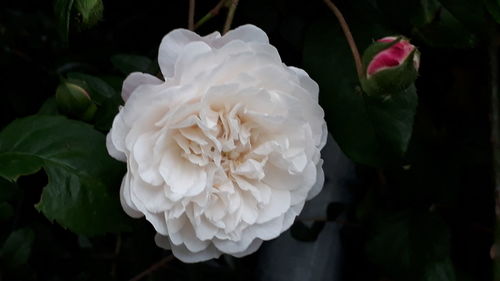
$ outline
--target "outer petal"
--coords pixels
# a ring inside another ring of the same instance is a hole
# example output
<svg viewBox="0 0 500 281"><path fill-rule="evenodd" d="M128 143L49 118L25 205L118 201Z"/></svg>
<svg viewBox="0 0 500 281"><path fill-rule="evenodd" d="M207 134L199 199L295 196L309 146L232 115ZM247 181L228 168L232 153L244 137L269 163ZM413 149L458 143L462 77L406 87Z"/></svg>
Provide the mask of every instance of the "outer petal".
<svg viewBox="0 0 500 281"><path fill-rule="evenodd" d="M127 214L128 215L134 218L139 218L145 216L141 212L137 210L131 200L129 175L128 174L123 178L120 190L120 200L122 207Z"/></svg>
<svg viewBox="0 0 500 281"><path fill-rule="evenodd" d="M122 99L126 102L135 89L139 86L143 84L147 84L158 85L162 83L163 83L163 81L154 76L151 75L146 73L136 72L132 72L134 73L129 74L123 83L121 97L122 95Z"/></svg>
<svg viewBox="0 0 500 281"><path fill-rule="evenodd" d="M170 240L169 242L168 236L165 236L158 233L156 233L154 238L156 245L164 249L169 250L171 249Z"/></svg>
<svg viewBox="0 0 500 281"><path fill-rule="evenodd" d="M223 36L219 39L214 41L213 46L219 48L223 46L233 40L240 40L246 42L251 42L270 43L266 33L261 29L255 26L256 25L247 24L238 27L235 29L230 31Z"/></svg>
<svg viewBox="0 0 500 281"><path fill-rule="evenodd" d="M259 239L254 239L252 243L247 247L247 249L241 252L236 253L232 254L234 256L239 258L244 256L249 255L255 252L259 249L263 242L263 240Z"/></svg>
<svg viewBox="0 0 500 281"><path fill-rule="evenodd" d="M112 141L112 137L111 136L112 132L110 132L106 137L106 145L108 152L110 155L111 156L117 160L124 162L126 162L127 158L125 154L121 151L118 150L115 146Z"/></svg>
<svg viewBox="0 0 500 281"><path fill-rule="evenodd" d="M300 86L310 94L314 101L318 102L319 86L314 80L313 81L310 77L305 71L299 68L290 66L288 70L291 70L298 76L299 80Z"/></svg>
<svg viewBox="0 0 500 281"><path fill-rule="evenodd" d="M175 257L186 263L194 263L204 261L215 258L218 258L222 253L218 250L212 245L211 245L204 250L199 252L192 252L187 249L183 244L179 245L171 244L171 249Z"/></svg>
<svg viewBox="0 0 500 281"><path fill-rule="evenodd" d="M324 184L324 173L322 167L323 161L321 158L320 160L316 167L317 167L317 171L316 176L317 178L315 183L309 191L307 196L307 200L309 200L319 194L319 193L322 189Z"/></svg>
<svg viewBox="0 0 500 281"><path fill-rule="evenodd" d="M125 147L125 139L129 129L123 121L122 117L121 112L114 118L111 130L106 137L106 144L108 152L112 157L122 162L126 162Z"/></svg>
<svg viewBox="0 0 500 281"><path fill-rule="evenodd" d="M159 49L158 60L161 71L164 77L171 77L174 75L175 65L177 59L183 50L184 46L194 41L202 41L201 37L197 34L188 30L184 29L176 29L167 34L162 40Z"/></svg>
<svg viewBox="0 0 500 281"><path fill-rule="evenodd" d="M185 29L176 29L167 34L162 40L160 45L159 50L158 60L161 71L164 77L172 77L174 74L175 66L177 59L184 51L184 47L188 44L192 42L198 41L202 41L210 45L220 37L220 32L214 32L206 36L202 37L195 33Z"/></svg>
<svg viewBox="0 0 500 281"><path fill-rule="evenodd" d="M163 186L156 186L145 183L137 177L132 179L130 184L133 185L130 187L131 195L131 201L137 208L143 212L159 213L171 208L173 204L164 195L164 190ZM164 219L162 219L161 222L165 223Z"/></svg>

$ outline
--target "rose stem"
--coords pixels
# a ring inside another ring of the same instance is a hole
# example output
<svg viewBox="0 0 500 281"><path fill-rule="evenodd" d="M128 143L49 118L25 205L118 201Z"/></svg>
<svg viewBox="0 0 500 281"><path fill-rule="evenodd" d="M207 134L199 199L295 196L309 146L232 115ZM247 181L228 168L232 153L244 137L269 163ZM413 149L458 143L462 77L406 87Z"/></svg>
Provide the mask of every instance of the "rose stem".
<svg viewBox="0 0 500 281"><path fill-rule="evenodd" d="M232 22L234 17L235 11L237 7L239 0L232 0L229 9L226 20L224 25L223 34L227 33L230 30Z"/></svg>
<svg viewBox="0 0 500 281"><path fill-rule="evenodd" d="M215 16L220 12L220 10L224 5L227 1L228 0L220 0L218 4L203 17L194 25L194 31L206 22Z"/></svg>
<svg viewBox="0 0 500 281"><path fill-rule="evenodd" d="M188 29L192 31L194 30L194 23L195 5L195 0L189 0L189 4L188 19Z"/></svg>
<svg viewBox="0 0 500 281"><path fill-rule="evenodd" d="M116 279L117 265L118 262L117 259L119 255L121 247L122 242L121 235L118 235L117 237L114 254L114 258L112 264L110 275L111 275L112 279Z"/></svg>
<svg viewBox="0 0 500 281"><path fill-rule="evenodd" d="M137 275L128 281L138 281L147 276L156 270L160 268L169 262L174 259L173 255L168 255L170 256L165 257L159 261L150 266L149 268Z"/></svg>
<svg viewBox="0 0 500 281"><path fill-rule="evenodd" d="M359 78L363 78L363 69L360 55L355 42L352 36L352 34L346 21L342 14L335 4L329 0L323 0L328 7L332 10L340 24L353 55L357 72Z"/></svg>

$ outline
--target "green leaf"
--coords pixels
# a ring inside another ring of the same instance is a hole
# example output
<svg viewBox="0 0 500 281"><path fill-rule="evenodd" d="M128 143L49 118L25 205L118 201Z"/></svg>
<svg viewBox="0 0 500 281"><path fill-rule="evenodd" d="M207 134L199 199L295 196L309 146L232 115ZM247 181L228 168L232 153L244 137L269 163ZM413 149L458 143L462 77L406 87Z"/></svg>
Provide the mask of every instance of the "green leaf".
<svg viewBox="0 0 500 281"><path fill-rule="evenodd" d="M466 48L473 47L478 41L478 35L484 36L488 34L488 27L483 6L476 1L458 0L410 0L406 1L390 0L377 0L377 6L384 14L384 19L403 30L409 30L413 29L414 34L418 36L428 44L435 47L449 47ZM497 1L495 0L483 0L486 1Z"/></svg>
<svg viewBox="0 0 500 281"><path fill-rule="evenodd" d="M440 264L449 258L450 251L450 247L448 227L440 217L434 214L426 212L413 212L405 211L403 212L386 214L375 220L375 224L369 234L370 239L367 242L367 254L371 261L383 269L388 274L392 277L399 278L403 280L418 280L439 274L449 276L446 267L442 268ZM447 280L445 279L434 279L437 280Z"/></svg>
<svg viewBox="0 0 500 281"><path fill-rule="evenodd" d="M82 21L81 23L83 28L88 28L93 26L99 22L102 18L103 14L103 5L102 0L76 0L75 5L76 10L81 14Z"/></svg>
<svg viewBox="0 0 500 281"><path fill-rule="evenodd" d="M70 21L71 11L73 6L74 0L56 0L54 8L56 17L57 17L57 21L58 31L63 41L67 41L68 40L68 36Z"/></svg>
<svg viewBox="0 0 500 281"><path fill-rule="evenodd" d="M143 56L134 55L126 54L118 54L111 57L111 61L113 66L126 75L130 74L132 72L137 72L152 73L151 71L154 64L152 60L147 57Z"/></svg>
<svg viewBox="0 0 500 281"><path fill-rule="evenodd" d="M14 213L14 209L13 208L9 203L5 202L0 202L0 221L4 221L12 217Z"/></svg>
<svg viewBox="0 0 500 281"><path fill-rule="evenodd" d="M32 155L27 155L22 153L12 152L0 152L0 163L2 163L2 167L0 169L0 176L11 181L16 181L21 176L33 174L42 168L43 162L42 160L37 158L33 158Z"/></svg>
<svg viewBox="0 0 500 281"><path fill-rule="evenodd" d="M500 23L500 1L498 0L483 0L487 10L493 18L497 23Z"/></svg>
<svg viewBox="0 0 500 281"><path fill-rule="evenodd" d="M423 281L456 281L455 272L450 258L446 258L446 259L428 264L425 270Z"/></svg>
<svg viewBox="0 0 500 281"><path fill-rule="evenodd" d="M441 4L436 0L419 0L420 4L416 14L412 19L412 23L417 27L423 26L430 23L435 20L437 14L438 15L439 8L441 8Z"/></svg>
<svg viewBox="0 0 500 281"><path fill-rule="evenodd" d="M487 21L488 17L484 8L479 1L457 0L439 0L443 7L444 7L461 23L470 31L477 34L488 35L488 25Z"/></svg>
<svg viewBox="0 0 500 281"><path fill-rule="evenodd" d="M8 159L11 164L0 166L0 175L14 181L19 176L35 172L42 166L48 176L49 181L42 193L41 200L36 206L50 221L55 220L64 227L76 233L87 235L92 235L110 232L117 232L128 228L127 219L120 207L118 187L124 171L122 165L108 156L105 146L105 137L90 126L81 122L67 119L60 116L32 116L14 121L0 133L0 159Z"/></svg>
<svg viewBox="0 0 500 281"><path fill-rule="evenodd" d="M367 96L361 92L358 79L354 68L352 54L337 23L330 20L328 21L321 21L313 25L307 34L304 51L304 63L312 78L317 81L320 86L320 102L325 109L327 123L330 131L344 153L356 162L374 166L383 166L394 162L398 162L405 152L411 136L417 103L417 97L415 88L411 87L401 93L392 95L390 99L374 96ZM388 34L374 29L373 34L363 36L361 41L366 46L371 40L369 36L377 38Z"/></svg>
<svg viewBox="0 0 500 281"><path fill-rule="evenodd" d="M377 6L384 14L384 18L393 25L401 28L402 29L408 30L415 26L415 27L419 27L423 25L428 24L434 20L437 12L441 5L435 0L409 0L405 1L395 0L377 0Z"/></svg>
<svg viewBox="0 0 500 281"><path fill-rule="evenodd" d="M55 96L51 96L53 97L49 97L42 105L38 111L37 114L44 115L58 115L59 113L58 108L57 110L57 105L56 101Z"/></svg>
<svg viewBox="0 0 500 281"><path fill-rule="evenodd" d="M367 117L374 129L375 136L374 137L378 142L380 151L387 157L394 156L398 158L402 157L406 151L411 137L413 126L414 117L418 100L416 92L416 88L412 85L407 89L402 92L394 94L389 99L383 99L377 96L364 96L366 108Z"/></svg>
<svg viewBox="0 0 500 281"><path fill-rule="evenodd" d="M16 183L13 182L6 179L1 176L0 177L0 202L12 200L16 198L19 192Z"/></svg>
<svg viewBox="0 0 500 281"><path fill-rule="evenodd" d="M419 0L409 0L405 1L393 0L376 0L377 6L386 16L386 20L393 25L398 26L402 28L409 28L411 24L409 20L415 17L418 12L420 5Z"/></svg>
<svg viewBox="0 0 500 281"><path fill-rule="evenodd" d="M437 13L433 21L428 24L424 25L413 30L414 35L418 37L431 47L452 48L470 48L475 47L479 40L477 35L467 29L465 25L461 22L449 11L445 8L441 6L437 11Z"/></svg>
<svg viewBox="0 0 500 281"><path fill-rule="evenodd" d="M0 257L3 264L10 268L14 268L24 264L28 261L30 254L34 238L34 234L32 230L28 228L22 228L11 233L7 238L0 250Z"/></svg>

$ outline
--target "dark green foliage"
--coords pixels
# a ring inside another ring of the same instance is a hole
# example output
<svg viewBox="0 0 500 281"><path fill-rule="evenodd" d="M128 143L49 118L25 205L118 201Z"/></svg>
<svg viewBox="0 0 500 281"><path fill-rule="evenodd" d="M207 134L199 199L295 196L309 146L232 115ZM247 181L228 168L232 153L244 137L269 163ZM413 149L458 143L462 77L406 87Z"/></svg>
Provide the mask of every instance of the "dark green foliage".
<svg viewBox="0 0 500 281"><path fill-rule="evenodd" d="M454 270L449 263L450 248L449 235L448 229L444 221L437 215L427 212L415 212L404 211L392 214L385 214L376 218L377 222L369 233L369 238L367 242L367 254L369 259L374 263L380 266L390 276L399 280L434 280L431 278L444 278L439 280L455 280L454 275Z"/></svg>
<svg viewBox="0 0 500 281"><path fill-rule="evenodd" d="M412 132L413 120L417 104L417 95L416 90L413 86L402 92L393 95L389 98L378 96L368 96L361 91L360 84L353 67L352 56L339 28L334 26L334 21L314 23L306 38L304 52L304 61L307 69L320 85L322 103L325 108L327 122L329 130L344 152L356 162L368 165L381 166L398 163L405 152ZM332 40L324 40L324 38L332 38ZM377 35L376 30L373 34Z"/></svg>
<svg viewBox="0 0 500 281"><path fill-rule="evenodd" d="M26 264L29 258L34 237L34 233L31 229L27 228L16 230L11 233L4 242L0 250L0 259L2 264L8 268L16 268L22 265Z"/></svg>
<svg viewBox="0 0 500 281"><path fill-rule="evenodd" d="M81 234L92 235L108 232L115 232L127 229L126 218L120 208L118 201L118 187L111 185L118 181L123 171L123 167L106 153L104 136L87 125L61 117L40 115L17 120L12 123L0 133L0 158L5 165L0 166L0 175L9 180L15 181L19 176L32 174L42 168L48 174L48 185L44 188L40 201L36 206L50 221L55 220L64 227Z"/></svg>
<svg viewBox="0 0 500 281"><path fill-rule="evenodd" d="M111 57L111 61L114 66L121 72L126 75L131 74L129 73L134 72L155 73L152 71L157 70L154 63L149 58L142 56L123 54L118 54Z"/></svg>

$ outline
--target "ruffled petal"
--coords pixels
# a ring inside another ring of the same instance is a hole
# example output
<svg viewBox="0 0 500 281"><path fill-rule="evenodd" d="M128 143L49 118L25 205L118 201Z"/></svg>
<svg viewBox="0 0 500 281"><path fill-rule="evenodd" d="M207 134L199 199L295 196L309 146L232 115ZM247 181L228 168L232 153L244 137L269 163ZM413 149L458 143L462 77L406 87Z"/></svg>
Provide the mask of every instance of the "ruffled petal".
<svg viewBox="0 0 500 281"><path fill-rule="evenodd" d="M322 167L323 161L321 158L320 160L316 166L317 170L316 175L316 180L315 182L309 191L307 196L307 200L309 200L313 198L319 194L323 187L324 183L324 173Z"/></svg>
<svg viewBox="0 0 500 281"><path fill-rule="evenodd" d="M202 41L201 37L197 34L191 31L184 29L176 29L167 34L162 40L159 49L158 58L158 62L162 73L165 78L172 77L175 72L175 66L177 59L180 55L184 49L185 45L195 41Z"/></svg>
<svg viewBox="0 0 500 281"><path fill-rule="evenodd" d="M127 214L128 215L134 218L139 218L145 216L141 212L137 210L131 199L129 175L128 174L123 178L122 183L120 189L120 199L121 205L124 210Z"/></svg>
<svg viewBox="0 0 500 281"><path fill-rule="evenodd" d="M222 253L218 250L212 245L203 250L199 252L193 252L189 251L186 246L182 244L180 245L176 245L172 244L171 249L176 258L186 263L194 263L209 260L214 258L218 258Z"/></svg>
<svg viewBox="0 0 500 281"><path fill-rule="evenodd" d="M123 100L126 102L130 96L134 91L137 87L143 84L147 84L158 85L163 83L163 81L154 76L151 75L146 73L137 72L133 72L127 76L123 83L121 95Z"/></svg>
<svg viewBox="0 0 500 281"><path fill-rule="evenodd" d="M248 24L247 25L243 25L236 28L228 32L223 36L219 39L214 41L213 45L217 48L220 48L226 44L234 40L240 40L245 42L249 42L270 43L267 34L261 29L254 25Z"/></svg>
<svg viewBox="0 0 500 281"><path fill-rule="evenodd" d="M118 150L115 146L112 140L112 132L111 132L107 134L106 139L106 144L107 150L110 156L111 156L117 160L119 161L126 162L127 158L125 153L121 151Z"/></svg>

